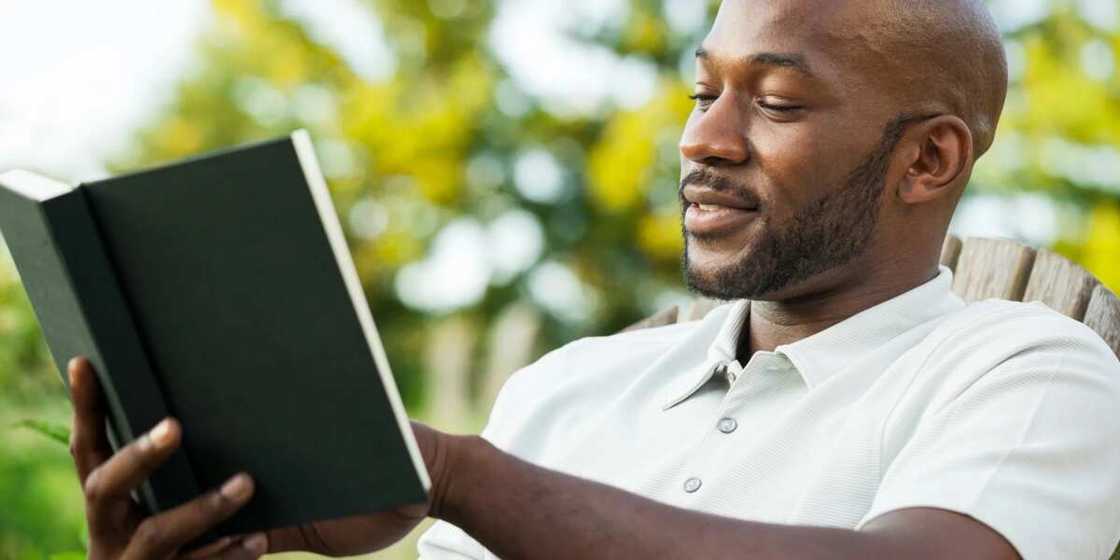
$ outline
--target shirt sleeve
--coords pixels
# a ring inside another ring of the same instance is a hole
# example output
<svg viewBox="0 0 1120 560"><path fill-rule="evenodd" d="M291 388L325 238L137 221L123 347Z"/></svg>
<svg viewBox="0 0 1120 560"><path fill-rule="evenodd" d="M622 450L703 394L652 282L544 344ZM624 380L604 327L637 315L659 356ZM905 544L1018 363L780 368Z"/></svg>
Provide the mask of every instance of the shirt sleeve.
<svg viewBox="0 0 1120 560"><path fill-rule="evenodd" d="M1011 337L1036 341L1020 345L998 364L954 387L952 394L939 396L918 421L913 433L886 468L872 507L857 528L886 513L911 507L931 507L959 512L980 521L1005 537L1025 560L1109 558L1120 536L1120 365L1110 350L1088 329L1065 318L1026 325L1010 325L1002 332L959 342L966 350L945 352L955 363L936 368L949 376L959 376L977 361L969 358L967 347L991 349L992 338Z"/></svg>
<svg viewBox="0 0 1120 560"><path fill-rule="evenodd" d="M419 560L483 560L488 556L484 547L456 526L441 520L432 525L421 537L417 545Z"/></svg>

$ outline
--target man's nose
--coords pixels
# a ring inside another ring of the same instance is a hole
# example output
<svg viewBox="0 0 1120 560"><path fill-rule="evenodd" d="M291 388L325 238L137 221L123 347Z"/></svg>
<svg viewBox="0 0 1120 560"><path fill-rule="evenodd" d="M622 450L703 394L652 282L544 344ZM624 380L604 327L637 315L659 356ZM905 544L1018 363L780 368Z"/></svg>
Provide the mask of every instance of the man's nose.
<svg viewBox="0 0 1120 560"><path fill-rule="evenodd" d="M750 151L744 121L734 100L726 96L722 96L713 102L705 112L696 112L685 127L679 146L682 156L688 160L711 166L741 165L747 162L750 156Z"/></svg>

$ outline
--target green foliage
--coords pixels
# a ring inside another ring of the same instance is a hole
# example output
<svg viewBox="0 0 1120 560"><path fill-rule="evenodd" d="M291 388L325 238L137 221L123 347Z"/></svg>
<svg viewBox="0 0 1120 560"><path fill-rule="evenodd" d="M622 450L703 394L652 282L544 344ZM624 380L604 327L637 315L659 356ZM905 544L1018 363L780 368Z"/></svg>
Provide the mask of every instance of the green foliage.
<svg viewBox="0 0 1120 560"><path fill-rule="evenodd" d="M14 273L13 268L5 248L0 244L0 394L6 402L26 404L41 400L45 397L56 397L62 393L58 386L56 373L30 304Z"/></svg>
<svg viewBox="0 0 1120 560"><path fill-rule="evenodd" d="M1120 178L1107 172L1120 157L1120 88L1120 33L1085 18L1071 3L1054 1L1051 16L1015 31L1006 37L1011 63L1011 88L993 152L977 166L972 189L984 192L1035 192L1066 207L1055 249L1082 264L1115 291L1120 291Z"/></svg>
<svg viewBox="0 0 1120 560"><path fill-rule="evenodd" d="M45 403L24 408L16 408L9 402L5 402L5 409L0 411L0 497L4 506L0 511L0 558L43 558L50 554L84 549L84 541L81 494L66 445L67 437L63 419L69 415L64 397L61 402ZM47 418L30 422L16 422L11 419L34 415Z"/></svg>
<svg viewBox="0 0 1120 560"><path fill-rule="evenodd" d="M26 428L47 438L63 445L68 445L70 436L70 431L67 426L56 423L33 419L26 419L13 424L12 427L17 428Z"/></svg>
<svg viewBox="0 0 1120 560"><path fill-rule="evenodd" d="M53 554L49 556L49 560L84 560L88 557L84 552L78 551L72 551L74 552L69 552Z"/></svg>

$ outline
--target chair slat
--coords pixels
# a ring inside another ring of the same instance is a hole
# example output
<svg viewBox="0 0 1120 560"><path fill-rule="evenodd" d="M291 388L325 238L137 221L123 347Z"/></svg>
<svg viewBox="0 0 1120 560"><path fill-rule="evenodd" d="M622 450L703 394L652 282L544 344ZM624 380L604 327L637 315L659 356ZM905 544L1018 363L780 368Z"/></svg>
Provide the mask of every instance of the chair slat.
<svg viewBox="0 0 1120 560"><path fill-rule="evenodd" d="M951 270L955 270L961 253L962 245L962 241L957 237L953 235L947 235L943 243L942 251L940 260L940 264L947 267Z"/></svg>
<svg viewBox="0 0 1120 560"><path fill-rule="evenodd" d="M1099 283L1088 271L1060 255L1048 250L1041 249L1037 252L1028 283L1022 301L1040 301L1055 310L1079 321L1083 319L1094 290Z"/></svg>
<svg viewBox="0 0 1120 560"><path fill-rule="evenodd" d="M975 301L993 298L1017 301L1021 301L1035 256L1035 250L1012 240L980 238L969 238L964 241L954 276L953 291L966 301Z"/></svg>
<svg viewBox="0 0 1120 560"><path fill-rule="evenodd" d="M678 319L678 322L682 322L693 321L702 319L712 310L725 302L704 298L694 298L685 311Z"/></svg>
<svg viewBox="0 0 1120 560"><path fill-rule="evenodd" d="M1103 285L1097 285L1090 300L1084 319L1084 323L1095 331L1110 347L1120 358L1120 299Z"/></svg>
<svg viewBox="0 0 1120 560"><path fill-rule="evenodd" d="M669 325L677 322L679 311L679 307L675 305L662 310L651 316L637 322L627 327L619 332L626 332Z"/></svg>

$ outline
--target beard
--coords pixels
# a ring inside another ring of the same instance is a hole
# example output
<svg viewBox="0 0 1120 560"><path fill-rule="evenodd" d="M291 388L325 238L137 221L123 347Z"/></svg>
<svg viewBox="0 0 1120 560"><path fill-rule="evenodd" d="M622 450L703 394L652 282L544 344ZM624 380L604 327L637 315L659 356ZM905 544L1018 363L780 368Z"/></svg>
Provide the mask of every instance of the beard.
<svg viewBox="0 0 1120 560"><path fill-rule="evenodd" d="M877 147L850 172L842 184L801 208L779 228L764 222L761 237L745 254L713 271L701 273L690 266L688 248L691 236L682 228L685 244L682 266L689 289L705 297L724 300L743 299L760 299L852 261L867 252L878 222L880 203L891 155L911 117L901 116L888 124ZM717 191L736 187L722 178L705 181L710 175L702 170L689 174L682 183L681 190L688 184L703 184ZM689 207L682 194L682 214Z"/></svg>

